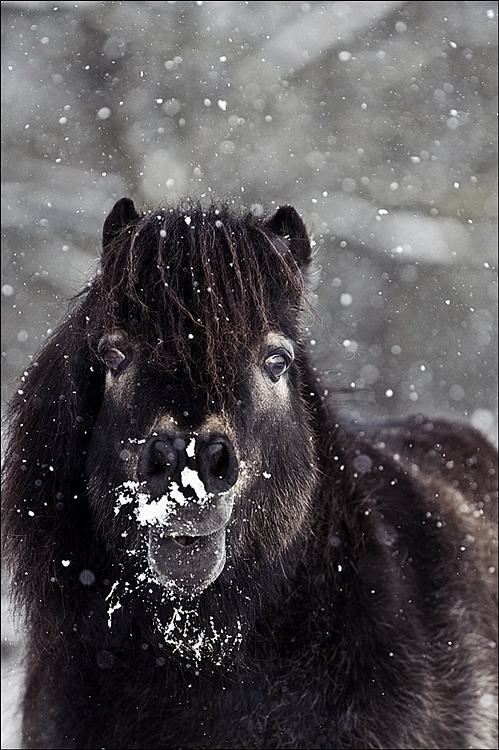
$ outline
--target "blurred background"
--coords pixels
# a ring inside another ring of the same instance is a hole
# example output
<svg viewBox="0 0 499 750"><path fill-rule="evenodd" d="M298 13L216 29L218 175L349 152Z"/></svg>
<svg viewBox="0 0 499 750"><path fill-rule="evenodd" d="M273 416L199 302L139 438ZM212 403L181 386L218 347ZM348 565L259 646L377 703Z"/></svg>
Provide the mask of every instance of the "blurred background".
<svg viewBox="0 0 499 750"><path fill-rule="evenodd" d="M495 440L497 405L497 231L497 2L133 2L121 2L2 2L2 404L10 396L17 377L67 309L67 302L94 274L103 220L116 199L128 194L142 209L190 195L202 199L225 198L237 208L257 205L270 212L283 202L295 205L314 237L318 275L314 282L313 301L321 322L307 328L308 344L343 410L388 416L420 412L468 420ZM3 640L3 711L9 711L17 686L17 642L7 622ZM7 721L3 747L16 747L15 725Z"/></svg>

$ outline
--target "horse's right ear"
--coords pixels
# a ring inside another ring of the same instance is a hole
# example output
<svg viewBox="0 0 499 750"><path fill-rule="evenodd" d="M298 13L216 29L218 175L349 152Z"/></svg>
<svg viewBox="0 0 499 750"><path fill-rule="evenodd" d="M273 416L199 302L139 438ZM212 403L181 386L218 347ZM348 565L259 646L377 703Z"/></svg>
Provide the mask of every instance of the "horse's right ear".
<svg viewBox="0 0 499 750"><path fill-rule="evenodd" d="M311 247L310 240L305 225L303 221L294 207L289 205L284 205L279 207L274 215L266 221L266 227L276 234L286 239L289 245L289 250L299 266L302 270L306 269L311 260Z"/></svg>
<svg viewBox="0 0 499 750"><path fill-rule="evenodd" d="M103 250L105 251L119 233L126 227L140 218L131 199L125 197L116 202L105 221L103 229Z"/></svg>

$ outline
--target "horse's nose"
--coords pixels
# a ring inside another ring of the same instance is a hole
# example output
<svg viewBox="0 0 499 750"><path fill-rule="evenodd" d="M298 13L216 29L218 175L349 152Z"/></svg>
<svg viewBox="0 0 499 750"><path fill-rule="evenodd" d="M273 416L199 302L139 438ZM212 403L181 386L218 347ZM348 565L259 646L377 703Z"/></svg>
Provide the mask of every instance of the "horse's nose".
<svg viewBox="0 0 499 750"><path fill-rule="evenodd" d="M150 493L155 496L159 496L167 492L171 481L176 481L179 486L185 485L182 475L185 468L197 471L206 491L213 494L217 494L227 491L235 484L238 474L238 462L234 448L230 440L222 434L213 433L190 439L164 433L154 433L146 441L139 457L137 470L139 481L145 482Z"/></svg>

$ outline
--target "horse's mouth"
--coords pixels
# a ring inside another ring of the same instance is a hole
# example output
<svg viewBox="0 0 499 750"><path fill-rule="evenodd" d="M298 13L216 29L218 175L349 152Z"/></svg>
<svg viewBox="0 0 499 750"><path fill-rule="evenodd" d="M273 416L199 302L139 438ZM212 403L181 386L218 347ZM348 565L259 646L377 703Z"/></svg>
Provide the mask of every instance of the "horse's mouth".
<svg viewBox="0 0 499 750"><path fill-rule="evenodd" d="M156 582L168 589L175 591L180 594L190 595L200 593L212 583L220 574L224 567L226 558L225 539L225 527L209 534L194 536L184 535L165 535L158 527L149 528L148 549L148 564Z"/></svg>
<svg viewBox="0 0 499 750"><path fill-rule="evenodd" d="M190 547L201 537L197 536L193 536L195 537L183 535L179 536L173 536L172 534L172 539L178 544L184 547Z"/></svg>

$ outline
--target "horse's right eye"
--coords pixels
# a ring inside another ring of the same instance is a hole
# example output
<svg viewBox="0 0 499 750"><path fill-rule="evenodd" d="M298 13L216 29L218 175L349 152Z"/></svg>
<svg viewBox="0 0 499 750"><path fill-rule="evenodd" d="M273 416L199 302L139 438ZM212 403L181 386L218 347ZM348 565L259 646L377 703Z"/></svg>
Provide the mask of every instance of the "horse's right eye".
<svg viewBox="0 0 499 750"><path fill-rule="evenodd" d="M273 381L277 383L280 378L288 369L291 363L291 358L284 350L270 354L265 361L265 369Z"/></svg>
<svg viewBox="0 0 499 750"><path fill-rule="evenodd" d="M117 349L113 348L106 352L103 357L103 360L106 366L110 371L115 373L119 370L120 366L125 359L125 355Z"/></svg>
<svg viewBox="0 0 499 750"><path fill-rule="evenodd" d="M116 374L119 370L126 357L125 355L118 346L122 343L120 337L114 334L103 336L98 345L98 353L101 360L109 371Z"/></svg>

